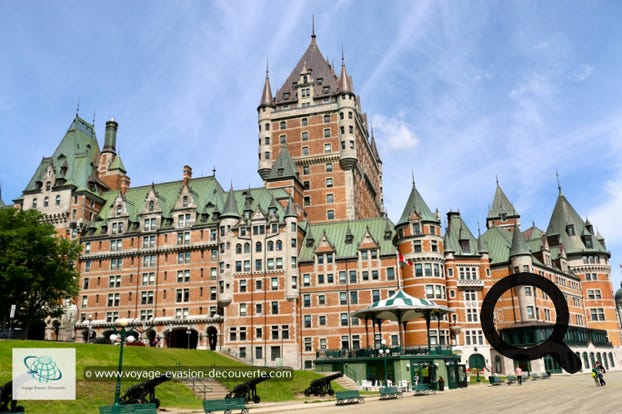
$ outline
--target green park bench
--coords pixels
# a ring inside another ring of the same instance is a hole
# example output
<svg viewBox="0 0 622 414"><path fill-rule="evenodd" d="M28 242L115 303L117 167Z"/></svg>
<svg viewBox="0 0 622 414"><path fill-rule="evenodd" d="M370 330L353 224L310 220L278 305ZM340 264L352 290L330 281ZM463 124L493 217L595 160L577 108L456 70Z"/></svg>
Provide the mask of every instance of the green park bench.
<svg viewBox="0 0 622 414"><path fill-rule="evenodd" d="M248 414L249 411L245 404L244 398L224 398L226 399L210 400L203 400L203 408L206 414L210 414L217 411L224 411L225 414L231 414L232 410L240 409L242 414Z"/></svg>
<svg viewBox="0 0 622 414"><path fill-rule="evenodd" d="M99 412L101 414L157 414L157 409L156 404L125 404L127 405L109 406L104 406L100 407Z"/></svg>
<svg viewBox="0 0 622 414"><path fill-rule="evenodd" d="M536 373L531 372L533 373L530 374L531 380L537 380L539 377L540 376Z"/></svg>
<svg viewBox="0 0 622 414"><path fill-rule="evenodd" d="M436 390L429 385L431 384L425 383L418 383L413 386L413 391L415 396L422 395L427 395L431 393L435 394Z"/></svg>
<svg viewBox="0 0 622 414"><path fill-rule="evenodd" d="M390 386L388 387L384 387L380 388L380 400L389 399L397 399L398 397L402 398L404 396L403 395L402 391L398 389L399 388L394 386Z"/></svg>
<svg viewBox="0 0 622 414"><path fill-rule="evenodd" d="M360 394L358 390L343 390L341 391L336 391L335 395L337 400L336 405L341 405L357 403L364 403L364 398Z"/></svg>
<svg viewBox="0 0 622 414"><path fill-rule="evenodd" d="M502 385L502 381L501 377L495 375L491 375L490 377L489 375L489 381L492 386Z"/></svg>
<svg viewBox="0 0 622 414"><path fill-rule="evenodd" d="M517 380L516 376L512 375L509 375L508 374L506 383L509 385L510 385L517 381Z"/></svg>

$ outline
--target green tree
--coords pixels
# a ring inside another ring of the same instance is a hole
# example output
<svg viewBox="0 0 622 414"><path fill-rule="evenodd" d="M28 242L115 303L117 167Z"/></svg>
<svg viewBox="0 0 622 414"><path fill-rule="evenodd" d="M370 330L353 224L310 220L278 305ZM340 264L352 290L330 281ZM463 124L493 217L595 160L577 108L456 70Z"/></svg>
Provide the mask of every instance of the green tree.
<svg viewBox="0 0 622 414"><path fill-rule="evenodd" d="M41 213L35 210L24 211L13 208L0 208L0 289L2 296L0 303L0 318L5 326L9 318L11 304L15 304L17 308L15 319L26 331L32 322L43 320L48 316L59 317L64 313L64 299L71 298L77 295L79 274L75 266L78 260L81 248L78 242L58 237L53 225L43 222Z"/></svg>

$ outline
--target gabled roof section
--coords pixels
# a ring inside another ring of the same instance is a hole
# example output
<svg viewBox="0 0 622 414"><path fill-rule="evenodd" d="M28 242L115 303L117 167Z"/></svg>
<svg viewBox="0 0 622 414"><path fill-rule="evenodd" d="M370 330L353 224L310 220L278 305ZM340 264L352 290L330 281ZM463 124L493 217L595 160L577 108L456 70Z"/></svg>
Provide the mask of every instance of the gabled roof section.
<svg viewBox="0 0 622 414"><path fill-rule="evenodd" d="M471 256L481 254L478 250L479 243L463 220L458 212L450 212L448 215L448 223L445 235L445 252L452 252L457 256Z"/></svg>
<svg viewBox="0 0 622 414"><path fill-rule="evenodd" d="M265 181L277 181L285 179L293 179L298 180L298 176L296 168L292 158L286 146L283 146L280 151L278 156L272 167L271 171L266 178Z"/></svg>
<svg viewBox="0 0 622 414"><path fill-rule="evenodd" d="M365 242L368 236L374 240L380 251L380 255L391 255L395 256L396 249L392 242L392 237L387 240L383 237L386 226L386 219L383 217L377 218L349 221L312 224L308 223L306 234L299 256L299 260L304 261L310 261L314 259L315 249L317 248L319 240L314 238L315 244L307 243L308 239L320 234L328 240L329 240L335 251L336 258L349 258L356 257L360 246L371 247L370 243ZM346 243L346 236L352 236L352 243Z"/></svg>
<svg viewBox="0 0 622 414"><path fill-rule="evenodd" d="M597 236L590 237L591 247L586 246L585 242L585 238L580 235L584 235L585 223L560 190L549 224L546 231L546 236L552 236L559 235L560 241L563 245L566 254L593 252L595 251L604 253L608 253L602 243Z"/></svg>
<svg viewBox="0 0 622 414"><path fill-rule="evenodd" d="M76 115L67 131L51 157L44 157L23 192L39 190L45 174L50 166L54 169L55 176L63 179L63 184L75 186L78 191L83 190L89 191L89 180L96 176L96 163L100 151L93 125Z"/></svg>
<svg viewBox="0 0 622 414"><path fill-rule="evenodd" d="M123 198L129 221L139 226L142 214L158 214L162 219L162 227L166 228L174 225L173 214L180 192L184 185L182 181L171 182L128 188ZM212 220L214 212L222 210L225 192L214 176L191 179L189 186L193 194L197 215L203 215L208 220ZM94 230L94 235L100 234L103 226L113 214L115 202L120 195L120 191L107 191L102 196L105 202L98 216L91 226ZM150 201L155 201L154 210L150 212L146 204ZM198 216L196 222L200 224L207 224Z"/></svg>
<svg viewBox="0 0 622 414"><path fill-rule="evenodd" d="M411 215L415 214L423 221L439 222L437 214L432 212L418 191L415 184L414 180L413 180L411 192L407 201L400 219L396 225L397 226L408 223Z"/></svg>
<svg viewBox="0 0 622 414"><path fill-rule="evenodd" d="M337 76L330 64L324 57L317 46L315 34L311 35L311 42L306 50L290 74L285 82L277 92L276 97L276 104L290 103L297 101L297 87L301 72L306 68L311 72L312 79L318 84L318 79L322 79L321 84L314 90L314 97L319 98L336 94L338 90L338 81Z"/></svg>

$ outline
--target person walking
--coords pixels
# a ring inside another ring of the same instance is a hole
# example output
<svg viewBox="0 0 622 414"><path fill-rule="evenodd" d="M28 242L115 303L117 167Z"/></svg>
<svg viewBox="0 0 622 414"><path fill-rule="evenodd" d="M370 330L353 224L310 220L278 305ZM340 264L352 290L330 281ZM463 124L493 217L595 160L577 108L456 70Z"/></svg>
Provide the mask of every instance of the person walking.
<svg viewBox="0 0 622 414"><path fill-rule="evenodd" d="M605 386L606 382L604 378L605 370L605 368L601 365L600 361L596 361L595 365L596 373L597 374L596 378L600 386Z"/></svg>
<svg viewBox="0 0 622 414"><path fill-rule="evenodd" d="M518 384L518 385L522 385L522 369L519 367L521 366L517 366L515 370L517 380Z"/></svg>

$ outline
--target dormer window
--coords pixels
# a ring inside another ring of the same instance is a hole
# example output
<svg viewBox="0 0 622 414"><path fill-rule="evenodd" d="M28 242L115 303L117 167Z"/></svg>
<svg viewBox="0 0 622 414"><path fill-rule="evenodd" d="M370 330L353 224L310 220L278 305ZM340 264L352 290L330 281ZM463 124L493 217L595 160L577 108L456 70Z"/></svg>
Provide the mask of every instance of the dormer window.
<svg viewBox="0 0 622 414"><path fill-rule="evenodd" d="M566 232L569 236L573 236L575 235L575 231L574 226L573 224L570 224L566 226Z"/></svg>
<svg viewBox="0 0 622 414"><path fill-rule="evenodd" d="M154 202L152 199L150 202L149 200L148 207L148 211L150 211L150 212L154 210Z"/></svg>
<svg viewBox="0 0 622 414"><path fill-rule="evenodd" d="M507 221L507 213L500 213L500 220L503 222Z"/></svg>
<svg viewBox="0 0 622 414"><path fill-rule="evenodd" d="M122 213L122 206L121 204L117 204L116 209L116 214L119 215Z"/></svg>
<svg viewBox="0 0 622 414"><path fill-rule="evenodd" d="M184 196L182 200L182 203L183 207L188 207L189 202L188 197L189 196Z"/></svg>
<svg viewBox="0 0 622 414"><path fill-rule="evenodd" d="M289 92L285 92L283 96L285 100L286 99L289 99L290 95Z"/></svg>
<svg viewBox="0 0 622 414"><path fill-rule="evenodd" d="M470 247L469 240L459 240L459 242L461 249L463 253L470 253Z"/></svg>
<svg viewBox="0 0 622 414"><path fill-rule="evenodd" d="M51 182L49 181L48 180L45 184L45 189L46 191L50 191L51 189Z"/></svg>

